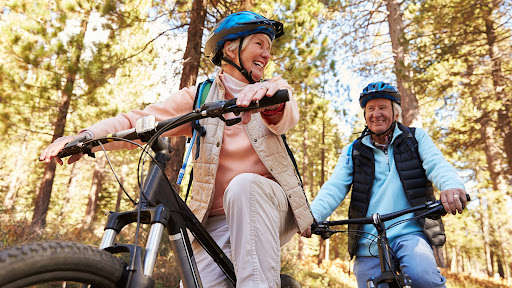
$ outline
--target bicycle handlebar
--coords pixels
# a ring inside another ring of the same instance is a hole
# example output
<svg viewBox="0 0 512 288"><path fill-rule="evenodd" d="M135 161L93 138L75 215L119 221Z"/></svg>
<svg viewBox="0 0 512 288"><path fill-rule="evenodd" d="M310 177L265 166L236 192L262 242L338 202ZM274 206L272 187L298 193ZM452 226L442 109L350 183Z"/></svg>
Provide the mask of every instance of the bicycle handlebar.
<svg viewBox="0 0 512 288"><path fill-rule="evenodd" d="M113 137L129 140L141 139L144 143L148 139L147 135L153 135L159 132L164 132L193 121L205 118L220 118L229 125L239 122L240 118L231 119L225 120L222 115L228 113L233 113L238 116L242 112L253 110L283 103L289 101L289 95L287 89L280 89L271 97L264 97L258 101L253 101L246 107L236 106L237 98L226 100L221 100L204 103L200 108L196 109L189 113L171 118L158 122L154 121L154 118L142 119L141 123L137 122L137 127L117 132L109 136L92 139L85 136L76 139L66 144L56 157L62 158L81 153L92 155L91 148L103 144L111 142Z"/></svg>
<svg viewBox="0 0 512 288"><path fill-rule="evenodd" d="M437 219L446 214L446 212L440 200L436 200L434 201L429 201L423 204L398 211L382 215L379 215L380 221L383 222L395 219L401 216L409 213L424 210L428 211L422 216L426 217L431 216L428 218ZM375 220L374 214L370 217L351 219L331 221L322 221L317 223L313 223L312 228L312 234L320 235L324 239L328 238L333 234L337 232L328 228L334 226L346 225L351 224L374 224ZM470 194L466 194L466 200L469 202L471 199L469 195Z"/></svg>

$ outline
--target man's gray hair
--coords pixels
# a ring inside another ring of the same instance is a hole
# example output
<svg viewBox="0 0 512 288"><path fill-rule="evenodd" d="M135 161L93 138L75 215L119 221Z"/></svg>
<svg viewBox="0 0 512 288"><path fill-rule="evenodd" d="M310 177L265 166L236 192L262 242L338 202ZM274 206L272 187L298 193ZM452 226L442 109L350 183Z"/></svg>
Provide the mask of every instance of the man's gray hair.
<svg viewBox="0 0 512 288"><path fill-rule="evenodd" d="M397 121L401 123L402 121L402 111L401 106L397 103L393 101L392 103L393 105L393 110L395 115L398 115L398 119Z"/></svg>

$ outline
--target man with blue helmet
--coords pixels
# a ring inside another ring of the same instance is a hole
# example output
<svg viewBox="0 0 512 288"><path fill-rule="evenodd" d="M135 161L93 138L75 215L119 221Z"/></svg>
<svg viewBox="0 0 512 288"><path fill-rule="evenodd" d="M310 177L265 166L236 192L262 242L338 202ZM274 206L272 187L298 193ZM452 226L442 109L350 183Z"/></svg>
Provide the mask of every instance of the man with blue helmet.
<svg viewBox="0 0 512 288"><path fill-rule="evenodd" d="M324 183L311 205L311 209L316 220L323 221L337 208L351 188L349 218L369 217L374 213L385 214L422 204L435 198L432 183L440 190L440 197L446 211L451 214L462 213L466 203L465 188L454 167L446 161L427 133L422 128L410 128L401 124L401 97L399 91L393 86L384 82L374 82L364 88L359 99L360 105L364 110L366 126L360 137L344 148L330 179ZM412 220L415 214L409 213L393 221L410 220L387 230L387 235L400 263L403 272L409 275L413 282L413 287L445 287L446 278L442 275L437 267L431 245L442 247L446 238L442 221L425 218ZM381 271L376 242L370 237L363 237L359 235L377 235L374 225L349 225L349 231L363 231L349 234L348 249L352 259L355 255L354 271L360 288L367 287L366 283L369 278L379 276ZM308 237L312 234L308 228L302 235Z"/></svg>
<svg viewBox="0 0 512 288"><path fill-rule="evenodd" d="M222 120L209 118L198 121L206 133L194 147L195 151L193 187L189 206L224 252L230 257L234 264L238 287L280 287L280 247L289 241L297 231L304 231L314 221L302 187L281 135L297 124L299 117L298 105L292 96L292 90L288 83L278 76L263 82L264 71L269 61L272 42L283 34L283 25L252 12L245 11L229 15L217 24L208 38L204 49L205 55L221 69L213 81L205 101L209 102L237 97L237 106L248 106L250 102L273 96L280 89L287 89L291 98L287 103L244 114L241 122L228 127ZM149 105L143 110L133 110L102 121L81 131L81 133L98 137L134 127L138 118L148 115L156 115L156 122L190 112L200 88L190 86L175 93L162 102ZM207 253L194 241L193 246L195 257L203 284L207 287L232 287L229 281ZM63 161L56 156L65 144L77 138L77 136L68 136L57 139L42 152L39 160L48 162L54 157L61 165ZM162 136L192 135L192 125L188 124L169 131ZM107 145L107 149L136 148L121 141ZM76 162L80 157L72 156L67 163Z"/></svg>

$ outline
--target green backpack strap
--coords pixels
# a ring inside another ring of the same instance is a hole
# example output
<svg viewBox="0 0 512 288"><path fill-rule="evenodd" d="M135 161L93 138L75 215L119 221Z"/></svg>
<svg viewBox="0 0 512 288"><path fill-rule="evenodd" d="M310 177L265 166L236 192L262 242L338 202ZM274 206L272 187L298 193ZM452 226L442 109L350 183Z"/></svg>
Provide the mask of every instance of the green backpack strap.
<svg viewBox="0 0 512 288"><path fill-rule="evenodd" d="M199 103L200 103L199 107L204 104L209 92L213 82L213 79L209 79L205 81L202 84L204 87L201 94L201 98Z"/></svg>
<svg viewBox="0 0 512 288"><path fill-rule="evenodd" d="M213 79L209 79L200 83L198 86L196 94L194 100L193 109L198 109L204 104L211 87L213 82ZM199 123L199 121L195 121L191 124L192 128L192 130L193 134L196 130L202 138L206 135L206 131ZM198 146L199 146L200 138L201 137L197 137L196 140ZM196 155L196 159L197 159L199 151L199 149L197 149Z"/></svg>
<svg viewBox="0 0 512 288"><path fill-rule="evenodd" d="M191 143L187 152L187 156L185 161L180 172L178 179L178 184L181 184L181 180L183 177L188 159L188 156L192 149L193 144L197 144L195 159L199 157L200 138L206 136L206 130L199 123L199 121L195 121L191 123L193 135L192 141L196 142L195 143ZM206 81L202 82L198 85L192 109L198 109L204 104L213 83L213 79L207 79ZM186 194L185 200L186 202L190 191L193 178L193 168L191 172Z"/></svg>

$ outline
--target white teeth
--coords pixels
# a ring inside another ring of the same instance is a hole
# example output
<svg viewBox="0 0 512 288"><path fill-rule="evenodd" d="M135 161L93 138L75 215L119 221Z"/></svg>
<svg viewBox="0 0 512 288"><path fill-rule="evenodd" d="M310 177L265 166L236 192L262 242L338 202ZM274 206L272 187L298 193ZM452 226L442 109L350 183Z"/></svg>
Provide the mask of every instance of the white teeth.
<svg viewBox="0 0 512 288"><path fill-rule="evenodd" d="M259 67L263 67L263 63L261 62L256 62L256 61L253 63Z"/></svg>

